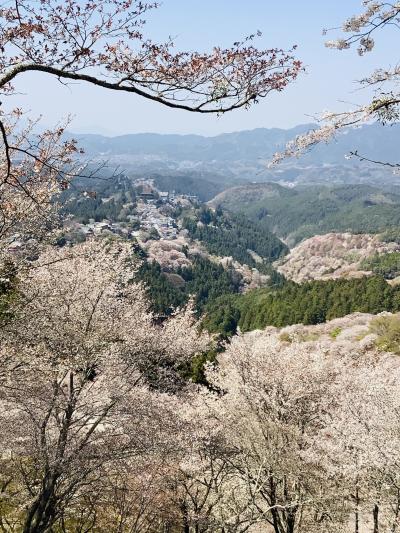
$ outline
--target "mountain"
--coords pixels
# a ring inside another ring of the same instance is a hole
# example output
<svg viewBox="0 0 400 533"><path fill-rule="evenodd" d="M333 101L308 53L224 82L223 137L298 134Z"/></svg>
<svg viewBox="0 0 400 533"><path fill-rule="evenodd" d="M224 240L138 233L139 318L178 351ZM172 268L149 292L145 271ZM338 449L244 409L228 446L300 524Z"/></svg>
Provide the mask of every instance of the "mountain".
<svg viewBox="0 0 400 533"><path fill-rule="evenodd" d="M378 233L400 225L400 195L392 192L383 191L375 187L365 185L313 186L290 188L274 183L243 185L226 190L215 197L210 203L215 208L218 204L224 209L236 213L243 213L252 219L262 223L292 246L303 239L333 231L357 233Z"/></svg>
<svg viewBox="0 0 400 533"><path fill-rule="evenodd" d="M157 172L163 174L179 171L186 172L193 172L195 179L204 179L203 173L209 174L213 183L247 181L275 181L285 183L357 183L380 184L389 187L400 184L400 176L394 176L390 169L360 162L355 158L348 160L343 156L356 148L360 154L379 160L394 162L398 160L398 148L400 136L400 124L387 127L376 124L345 130L331 143L318 146L298 159L288 160L276 168L268 169L267 162L275 152L281 150L285 144L298 135L318 126L311 124L305 124L287 130L276 128L269 129L263 128L224 134L212 137L193 135L134 134L113 137L91 134L73 135L85 151L87 157L93 160L108 160L110 164L119 166L131 172L139 174Z"/></svg>
<svg viewBox="0 0 400 533"><path fill-rule="evenodd" d="M157 134L153 133L131 134L114 137L107 137L95 134L84 134L74 135L86 152L91 155L117 156L126 155L133 157L163 159L178 161L195 161L200 162L241 160L254 161L261 157L269 157L279 148L295 136L310 129L313 125L303 125L287 130L275 128L271 129L262 128L246 131L223 134L213 137L194 135Z"/></svg>
<svg viewBox="0 0 400 533"><path fill-rule="evenodd" d="M255 162L259 159L268 159L278 150L283 148L286 143L298 135L318 126L314 124L303 124L290 129L262 128L223 134L212 137L196 135L157 134L153 133L131 134L114 137L109 137L93 134L80 134L74 136L89 155L119 156L124 155L141 158L166 159L176 161L195 161L199 162L244 160ZM317 147L303 156L300 161L305 164L345 164L344 154L357 148L361 154L367 154L374 158L392 161L397 159L400 134L400 125L396 124L391 127L384 127L378 124L374 124L345 130L334 142ZM354 161L350 160L345 165L354 165Z"/></svg>

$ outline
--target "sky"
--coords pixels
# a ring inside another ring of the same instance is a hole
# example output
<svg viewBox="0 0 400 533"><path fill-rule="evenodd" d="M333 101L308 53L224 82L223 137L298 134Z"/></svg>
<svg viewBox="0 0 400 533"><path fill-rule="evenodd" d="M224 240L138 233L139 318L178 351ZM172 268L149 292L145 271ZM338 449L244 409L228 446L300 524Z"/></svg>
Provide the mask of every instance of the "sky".
<svg viewBox="0 0 400 533"><path fill-rule="evenodd" d="M146 33L154 40L166 40L171 34L180 49L207 51L215 45L230 46L236 41L260 29L262 36L255 42L259 48L281 47L286 49L297 43L297 55L305 65L306 73L281 93L274 93L249 110L234 111L221 117L195 114L167 108L134 95L117 93L83 84L75 84L65 87L49 76L29 73L22 76L16 88L19 93L11 103L30 110L32 116L43 115L42 124L48 127L70 114L74 117L69 129L77 133L96 133L111 135L145 132L212 135L229 132L263 127L289 128L299 124L310 122L319 111L347 109L351 104L365 101L369 95L359 89L356 82L378 66L392 66L398 61L394 33L381 34L372 53L359 57L355 50L339 51L325 48L321 29L339 27L344 19L361 11L362 0L163 0L162 6L148 15ZM328 37L334 39L338 32L332 31Z"/></svg>

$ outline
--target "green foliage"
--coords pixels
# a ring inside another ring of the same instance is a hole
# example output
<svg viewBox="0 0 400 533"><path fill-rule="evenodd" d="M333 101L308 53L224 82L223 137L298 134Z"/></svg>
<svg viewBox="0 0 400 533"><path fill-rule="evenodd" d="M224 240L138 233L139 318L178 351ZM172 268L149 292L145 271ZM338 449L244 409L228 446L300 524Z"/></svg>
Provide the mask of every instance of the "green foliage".
<svg viewBox="0 0 400 533"><path fill-rule="evenodd" d="M226 270L219 264L213 262L203 257L197 256L192 258L192 266L181 268L176 271L186 281L185 290L186 294L190 294L195 295L195 303L197 312L200 314L207 303L223 295L231 293L237 293L239 289L240 283L240 279L234 279L231 273Z"/></svg>
<svg viewBox="0 0 400 533"><path fill-rule="evenodd" d="M383 242L395 242L399 244L400 244L400 228L398 227L393 227L395 228L390 228L388 229L380 235L380 240Z"/></svg>
<svg viewBox="0 0 400 533"><path fill-rule="evenodd" d="M287 281L284 275L280 273L269 263L264 262L262 263L257 263L257 269L260 273L268 275L270 279L269 280L268 285L272 287L282 287Z"/></svg>
<svg viewBox="0 0 400 533"><path fill-rule="evenodd" d="M290 238L290 242L294 244L305 238L332 231L360 233L379 233L385 231L390 227L400 227L400 196L396 194L383 192L376 188L364 185L348 185L333 187L317 186L288 189L275 184L256 184L253 196L249 197L252 191L251 186L231 190L233 193L218 199L224 208L235 213L241 212L253 220L258 221L266 228L274 231L280 237Z"/></svg>
<svg viewBox="0 0 400 533"><path fill-rule="evenodd" d="M363 260L359 266L364 270L371 271L377 274L382 276L387 279L393 279L400 275L400 252L392 252L394 253L376 254L373 256Z"/></svg>
<svg viewBox="0 0 400 533"><path fill-rule="evenodd" d="M144 261L137 272L137 279L143 281L146 285L148 295L152 304L152 310L159 315L170 315L176 308L186 304L190 295L194 295L195 306L197 313L201 314L206 304L226 294L239 292L240 279L234 279L230 272L226 271L221 265L214 263L203 257L195 256L192 260L193 265L178 269L174 275L183 281L181 286L173 282L173 276L164 274L159 264L155 262L151 263Z"/></svg>
<svg viewBox="0 0 400 533"><path fill-rule="evenodd" d="M234 295L224 295L215 300L207 305L205 309L205 315L202 321L202 327L212 333L219 333L223 338L227 338L235 334L237 329L241 314L240 310L237 304L237 297Z"/></svg>
<svg viewBox="0 0 400 533"><path fill-rule="evenodd" d="M126 217L132 213L136 203L136 194L135 189L131 181L126 178L120 178L108 181L98 181L78 183L75 188L65 191L61 197L61 201L64 205L63 210L65 214L72 214L77 221L84 224L89 223L89 219L93 219L97 222L107 219L111 221L121 221L126 220ZM123 206L130 203L134 204L127 208Z"/></svg>
<svg viewBox="0 0 400 533"><path fill-rule="evenodd" d="M184 305L187 301L187 296L185 292L175 287L167 278L162 271L160 265L156 262L150 262L144 261L137 272L137 278L145 283L147 293L151 302L152 311L158 315L170 315L175 309Z"/></svg>
<svg viewBox="0 0 400 533"><path fill-rule="evenodd" d="M213 222L217 224L219 220L216 213L214 217L214 215L212 211L204 206L203 206L199 209L198 214L198 219L201 223L205 225L209 225L212 221Z"/></svg>
<svg viewBox="0 0 400 533"><path fill-rule="evenodd" d="M242 215L225 215L220 208L214 212L204 207L195 213L194 218L185 217L182 224L188 231L191 238L201 241L211 254L222 256L230 256L241 263L256 267L261 264L256 262L249 250L254 252L267 261L273 261L288 252L287 246L270 231Z"/></svg>
<svg viewBox="0 0 400 533"><path fill-rule="evenodd" d="M212 349L207 352L200 354L193 359L190 366L189 372L187 376L195 383L206 385L208 384L205 376L204 367L206 363L210 362L214 362L217 356L218 350L216 349Z"/></svg>
<svg viewBox="0 0 400 533"><path fill-rule="evenodd" d="M288 332L284 332L279 335L279 338L281 342L291 343L292 341L292 339Z"/></svg>
<svg viewBox="0 0 400 533"><path fill-rule="evenodd" d="M151 227L148 234L149 236L149 240L158 240L160 239L160 235L155 227Z"/></svg>
<svg viewBox="0 0 400 533"><path fill-rule="evenodd" d="M222 326L224 317L223 307L229 305L229 314L235 318L236 324L243 331L247 331L264 328L268 325L279 327L297 323L314 324L320 323L355 312L378 313L385 311L400 311L400 288L390 286L382 277L375 276L356 279L343 279L324 281L312 281L300 285L290 281L278 288L258 289L234 297L218 299L207 306L207 315L203 325L212 331L219 331L226 333ZM231 326L228 333L234 333L236 328Z"/></svg>
<svg viewBox="0 0 400 533"><path fill-rule="evenodd" d="M341 332L342 330L342 328L338 327L335 328L328 334L332 337L330 338L336 339Z"/></svg>
<svg viewBox="0 0 400 533"><path fill-rule="evenodd" d="M370 331L377 335L376 345L380 349L398 354L400 354L400 316L382 316L374 319L370 324Z"/></svg>

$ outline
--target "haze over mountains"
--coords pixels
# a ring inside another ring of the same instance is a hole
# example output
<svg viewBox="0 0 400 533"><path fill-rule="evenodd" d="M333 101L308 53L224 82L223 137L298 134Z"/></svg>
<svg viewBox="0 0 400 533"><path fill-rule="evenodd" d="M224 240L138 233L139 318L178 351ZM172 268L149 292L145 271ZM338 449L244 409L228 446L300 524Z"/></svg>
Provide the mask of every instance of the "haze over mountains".
<svg viewBox="0 0 400 533"><path fill-rule="evenodd" d="M384 127L378 124L366 125L360 128L347 130L330 143L318 146L298 159L292 159L273 169L267 169L267 162L275 152L283 148L286 143L297 135L317 126L310 124L304 124L291 129L263 128L224 134L213 137L205 137L197 135L166 135L149 133L124 135L116 137L107 137L95 134L86 134L74 135L85 151L86 156L95 160L107 159L111 165L116 164L125 169L134 173L147 172L157 172L163 175L173 172L194 172L200 179L207 179L217 184L237 183L249 181L275 181L295 183L366 183L389 187L400 184L400 177L394 175L390 169L360 162L356 159L346 159L345 155L354 150L373 159L395 163L399 158L399 144L400 126Z"/></svg>

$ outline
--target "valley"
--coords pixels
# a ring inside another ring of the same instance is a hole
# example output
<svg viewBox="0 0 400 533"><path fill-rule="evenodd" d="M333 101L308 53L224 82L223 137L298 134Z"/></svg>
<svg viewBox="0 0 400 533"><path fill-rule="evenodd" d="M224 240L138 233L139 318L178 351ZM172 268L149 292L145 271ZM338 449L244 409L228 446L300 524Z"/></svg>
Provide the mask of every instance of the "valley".
<svg viewBox="0 0 400 533"><path fill-rule="evenodd" d="M397 278L400 274L400 194L368 185L354 184L334 186L284 186L278 183L254 183L227 188L206 203L193 192L189 181L185 193L172 189L176 182L170 179L131 177L127 171L116 180L89 184L94 190L87 192L88 184L81 184L81 192L66 192L65 205L72 218L64 225L66 243L99 236L104 239L126 239L131 242L140 265L135 278L144 282L151 300L153 312L162 317L170 315L193 297L197 314L205 328L224 337L235 334L238 328L243 331L299 323L314 324L355 312L400 311ZM159 189L159 182L167 186L165 190Z"/></svg>
<svg viewBox="0 0 400 533"><path fill-rule="evenodd" d="M350 2L254 2L149 2L138 0L14 0L1 3L0 16L0 511L0 533L400 533L400 67L396 37L400 28L400 2L360 0L357 13Z"/></svg>

